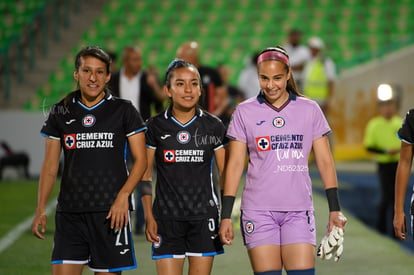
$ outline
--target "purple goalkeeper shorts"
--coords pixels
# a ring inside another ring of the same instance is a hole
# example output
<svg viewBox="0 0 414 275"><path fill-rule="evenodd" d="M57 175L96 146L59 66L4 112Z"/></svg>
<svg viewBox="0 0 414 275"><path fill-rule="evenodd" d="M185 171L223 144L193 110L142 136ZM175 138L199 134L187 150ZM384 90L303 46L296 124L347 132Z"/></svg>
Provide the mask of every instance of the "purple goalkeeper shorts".
<svg viewBox="0 0 414 275"><path fill-rule="evenodd" d="M245 246L249 249L262 245L283 245L305 243L316 245L316 232L314 215L314 211L293 211L289 212L269 211L262 211L242 210L241 215L241 230Z"/></svg>

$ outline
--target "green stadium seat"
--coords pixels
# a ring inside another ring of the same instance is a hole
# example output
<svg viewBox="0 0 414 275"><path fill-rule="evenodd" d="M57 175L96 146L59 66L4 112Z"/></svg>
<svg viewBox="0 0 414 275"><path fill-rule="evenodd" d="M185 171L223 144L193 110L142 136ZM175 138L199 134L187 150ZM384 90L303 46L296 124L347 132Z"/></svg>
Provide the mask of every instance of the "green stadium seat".
<svg viewBox="0 0 414 275"><path fill-rule="evenodd" d="M263 0L259 2L254 0L196 0L184 2L180 0L161 1L145 0L136 1L120 0L110 0L104 7L102 15L87 32L83 34L82 38L66 60L61 63L61 69L67 71L72 65L74 55L82 44L93 43L120 53L125 45L138 45L144 53L144 64L155 65L162 76L166 67L175 56L176 48L185 41L194 40L199 42L202 63L213 66L226 62L234 73L230 81L236 82L238 73L244 65L244 57L254 51L260 50L265 47L284 44L289 30L296 27L302 30L306 38L313 34L323 38L326 44L326 53L341 67L351 66L381 52L381 47L391 44L407 43L413 35L414 23L414 6L411 0L400 0L391 7L388 0L371 0L362 2L357 0L317 0L313 1L301 0ZM55 90L68 92L67 87L71 85L69 80L64 79L60 81L50 80L49 86ZM6 3L14 2L7 0L0 3L0 11L10 9ZM4 25L5 20L0 19L0 24ZM43 2L39 0L27 0ZM55 92L61 96L60 92Z"/></svg>

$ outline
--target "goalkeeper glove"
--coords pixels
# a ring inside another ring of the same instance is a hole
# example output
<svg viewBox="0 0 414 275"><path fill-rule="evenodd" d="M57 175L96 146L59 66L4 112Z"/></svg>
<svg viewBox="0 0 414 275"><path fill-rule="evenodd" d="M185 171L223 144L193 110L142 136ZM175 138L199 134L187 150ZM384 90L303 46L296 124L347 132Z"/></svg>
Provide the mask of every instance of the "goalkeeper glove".
<svg viewBox="0 0 414 275"><path fill-rule="evenodd" d="M328 260L334 257L334 261L337 262L341 256L343 252L343 248L344 234L343 229L340 228L334 225L329 235L325 235L322 239L320 244L317 250L317 256L322 259L324 260Z"/></svg>

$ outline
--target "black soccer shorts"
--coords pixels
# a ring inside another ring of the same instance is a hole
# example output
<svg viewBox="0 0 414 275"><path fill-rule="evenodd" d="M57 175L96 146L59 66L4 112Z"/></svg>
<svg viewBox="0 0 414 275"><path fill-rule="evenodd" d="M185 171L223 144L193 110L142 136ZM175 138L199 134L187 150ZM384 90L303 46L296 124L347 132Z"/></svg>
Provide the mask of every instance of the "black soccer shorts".
<svg viewBox="0 0 414 275"><path fill-rule="evenodd" d="M56 229L54 239L54 246L52 254L52 264L87 264L92 271L97 272L114 272L132 269L137 267L130 223L118 232L110 229L110 220L106 220L107 212L77 213L56 212Z"/></svg>
<svg viewBox="0 0 414 275"><path fill-rule="evenodd" d="M159 242L153 244L152 249L152 259L155 260L166 258L183 258L187 256L197 256L201 257L206 256L214 256L224 253L223 246L218 235L218 217L206 218L202 220L187 221L167 220L157 220L158 230Z"/></svg>

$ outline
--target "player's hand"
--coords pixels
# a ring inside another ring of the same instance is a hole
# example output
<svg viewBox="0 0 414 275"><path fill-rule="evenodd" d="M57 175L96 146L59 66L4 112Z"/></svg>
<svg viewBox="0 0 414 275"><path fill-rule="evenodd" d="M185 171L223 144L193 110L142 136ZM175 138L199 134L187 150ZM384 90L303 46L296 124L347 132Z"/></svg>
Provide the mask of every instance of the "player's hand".
<svg viewBox="0 0 414 275"><path fill-rule="evenodd" d="M333 211L329 213L329 218L328 233L330 233L334 226L336 226L344 231L345 231L345 226L347 222L347 218L344 216L342 212L338 211Z"/></svg>
<svg viewBox="0 0 414 275"><path fill-rule="evenodd" d="M120 230L126 226L129 222L129 194L124 193L126 194L119 193L117 197L111 207L106 218L107 219L111 219L110 224L110 228L115 230L116 231Z"/></svg>
<svg viewBox="0 0 414 275"><path fill-rule="evenodd" d="M395 236L397 237L401 240L405 240L407 235L407 229L406 222L406 218L404 213L395 213L394 216L393 223Z"/></svg>
<svg viewBox="0 0 414 275"><path fill-rule="evenodd" d="M145 231L146 237L149 242L155 243L160 241L160 239L158 235L158 226L156 220L152 217L148 217L146 220L146 227Z"/></svg>
<svg viewBox="0 0 414 275"><path fill-rule="evenodd" d="M333 227L329 234L325 235L322 239L320 244L318 247L317 252L317 256L322 259L324 260L328 260L332 258L333 256L335 262L339 261L340 258L343 252L344 233L343 229L336 226L333 226Z"/></svg>
<svg viewBox="0 0 414 275"><path fill-rule="evenodd" d="M147 84L154 89L154 88L158 87L159 83L158 82L158 77L156 73L152 71L147 71L147 76L146 81L147 79Z"/></svg>
<svg viewBox="0 0 414 275"><path fill-rule="evenodd" d="M232 245L232 241L234 237L234 232L233 228L232 221L231 219L222 219L221 222L218 234L220 237L222 243L226 245Z"/></svg>
<svg viewBox="0 0 414 275"><path fill-rule="evenodd" d="M35 236L41 239L45 239L45 236L43 235L46 231L47 217L45 214L41 214L39 215L37 214L33 220L31 226L32 231L34 235ZM39 228L40 226L40 230L39 232Z"/></svg>

